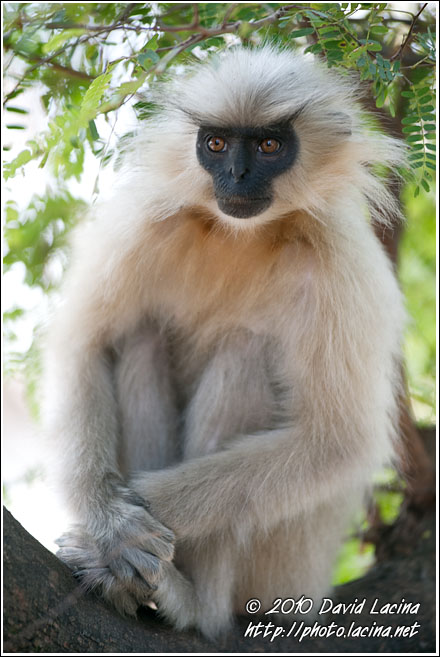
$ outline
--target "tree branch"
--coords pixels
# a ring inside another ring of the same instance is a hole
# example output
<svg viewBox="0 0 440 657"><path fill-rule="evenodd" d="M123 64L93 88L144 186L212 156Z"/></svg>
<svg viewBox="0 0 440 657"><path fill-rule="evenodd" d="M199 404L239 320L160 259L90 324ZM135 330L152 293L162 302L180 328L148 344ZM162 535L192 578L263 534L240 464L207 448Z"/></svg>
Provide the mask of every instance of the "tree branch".
<svg viewBox="0 0 440 657"><path fill-rule="evenodd" d="M327 617L327 627L334 621L345 635L316 636L299 641L296 636L249 636L249 623L258 624L259 618L237 618L235 626L227 635L215 642L210 642L195 632L179 632L160 622L151 610L140 611L138 619L124 618L93 595L82 593L67 567L33 538L5 510L4 519L4 648L5 652L44 653L169 653L181 654L195 652L206 654L213 652L257 653L274 652L301 653L380 653L435 652L435 516L431 512L411 525L403 550L394 552L393 557L380 563L361 579L339 587L331 597L334 602L348 604L365 599L365 607L361 614L340 614ZM418 614L384 614L372 615L368 612L377 597L380 605L400 602L403 597L407 602L420 603ZM413 636L394 637L395 626L409 627L419 623ZM373 632L363 638L345 636L353 625ZM389 543L398 547L403 542L397 526L386 536ZM388 636L373 635L376 626L389 627ZM278 627L281 620L273 616L261 619L265 625L270 621ZM325 618L319 617L320 626L325 625Z"/></svg>

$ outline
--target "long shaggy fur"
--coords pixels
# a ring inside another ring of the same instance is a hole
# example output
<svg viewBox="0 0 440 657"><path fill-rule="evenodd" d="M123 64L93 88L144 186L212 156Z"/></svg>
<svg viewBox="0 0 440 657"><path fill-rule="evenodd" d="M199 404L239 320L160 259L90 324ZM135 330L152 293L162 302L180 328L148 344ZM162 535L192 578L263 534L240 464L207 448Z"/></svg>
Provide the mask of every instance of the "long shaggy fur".
<svg viewBox="0 0 440 657"><path fill-rule="evenodd" d="M354 83L329 71L307 57L268 48L230 50L169 83L160 94L161 113L139 130L113 198L99 206L92 221L78 232L74 260L50 337L47 367L50 395L49 426L60 447L62 486L80 524L62 540L60 555L126 614L152 598L162 615L177 627L196 626L210 637L226 629L251 596L259 598L265 611L275 598L307 596L318 600L329 591L332 564L353 511L368 491L374 471L392 460L395 440L401 335L404 318L401 297L392 268L372 229L372 220L385 222L397 212L395 202L374 172L376 164L396 167L404 158L398 141L367 130ZM299 156L292 168L274 180L274 202L263 214L243 221L218 211L209 174L198 164L195 145L198 125L267 126L288 115L299 140Z"/></svg>

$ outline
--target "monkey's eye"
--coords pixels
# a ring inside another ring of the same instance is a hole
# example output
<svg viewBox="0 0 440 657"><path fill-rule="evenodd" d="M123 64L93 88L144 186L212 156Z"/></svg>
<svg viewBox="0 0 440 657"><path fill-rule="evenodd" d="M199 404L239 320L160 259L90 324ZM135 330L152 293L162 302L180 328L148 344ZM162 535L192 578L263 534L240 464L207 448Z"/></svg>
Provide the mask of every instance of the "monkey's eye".
<svg viewBox="0 0 440 657"><path fill-rule="evenodd" d="M226 150L226 141L221 137L217 137L213 136L215 137L210 137L208 141L207 142L208 149L214 152L221 152L225 150Z"/></svg>
<svg viewBox="0 0 440 657"><path fill-rule="evenodd" d="M258 147L258 151L268 154L272 154L276 152L281 149L281 144L278 140L271 138L266 138L261 141Z"/></svg>

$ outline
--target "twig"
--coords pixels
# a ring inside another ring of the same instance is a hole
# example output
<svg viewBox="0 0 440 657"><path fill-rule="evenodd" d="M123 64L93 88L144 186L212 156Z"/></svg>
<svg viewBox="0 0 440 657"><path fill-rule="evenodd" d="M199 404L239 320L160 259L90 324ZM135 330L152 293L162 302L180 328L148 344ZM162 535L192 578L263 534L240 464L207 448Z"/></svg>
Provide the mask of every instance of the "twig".
<svg viewBox="0 0 440 657"><path fill-rule="evenodd" d="M95 76L90 75L85 72L79 71L62 65L55 62L46 62L37 58L32 57L28 59L31 61L35 61L36 63L35 68L43 63L47 63L48 66L57 71L67 76L75 78L80 79L91 81L95 79Z"/></svg>
<svg viewBox="0 0 440 657"><path fill-rule="evenodd" d="M222 25L220 26L224 28L227 24L229 18L232 14L235 9L237 8L239 3L230 3L228 8L223 18Z"/></svg>
<svg viewBox="0 0 440 657"><path fill-rule="evenodd" d="M421 13L422 13L428 4L427 1L420 9L416 15L414 15L410 26L407 34L402 44L399 49L395 54L390 57L390 62L400 57L403 51L407 45L410 39L416 22Z"/></svg>

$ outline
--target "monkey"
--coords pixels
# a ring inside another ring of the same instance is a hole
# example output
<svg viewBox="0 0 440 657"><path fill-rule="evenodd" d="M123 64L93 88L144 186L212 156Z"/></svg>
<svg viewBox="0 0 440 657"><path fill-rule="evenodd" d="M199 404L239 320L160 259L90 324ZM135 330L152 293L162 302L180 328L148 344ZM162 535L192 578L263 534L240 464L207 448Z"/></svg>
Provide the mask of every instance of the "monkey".
<svg viewBox="0 0 440 657"><path fill-rule="evenodd" d="M394 271L373 228L375 223L386 225L399 214L397 203L378 173L379 166L397 171L406 158L401 142L372 129L356 81L327 68L312 57L268 44L260 47L233 47L194 65L153 91L159 110L138 129L111 197L98 202L91 219L78 229L61 302L49 330L46 369L47 428L57 450L59 483L76 523L59 541L59 555L88 589L95 589L122 613L134 615L140 606L154 603L160 615L177 629L195 628L211 639L227 631L252 597L260 600L262 614L279 598L310 598L316 604L330 591L333 564L353 515L370 493L374 474L395 458L402 333L406 315Z"/></svg>

